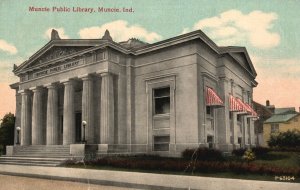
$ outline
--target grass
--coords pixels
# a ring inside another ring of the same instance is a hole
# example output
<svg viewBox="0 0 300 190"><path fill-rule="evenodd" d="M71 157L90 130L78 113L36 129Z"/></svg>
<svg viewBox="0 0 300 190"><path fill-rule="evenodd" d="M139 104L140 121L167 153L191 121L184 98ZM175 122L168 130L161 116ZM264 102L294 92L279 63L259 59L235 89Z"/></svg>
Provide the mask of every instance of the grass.
<svg viewBox="0 0 300 190"><path fill-rule="evenodd" d="M278 152L272 151L265 155L257 158L254 162L254 163L261 164L268 164L280 167L300 167L300 153L298 152Z"/></svg>
<svg viewBox="0 0 300 190"><path fill-rule="evenodd" d="M285 182L293 182L300 183L300 176L294 176L296 179L292 181L285 181L275 180L276 176L272 175L266 175L244 173L226 172L209 172L199 173L201 172L196 173L180 171L165 171L157 169L150 170L142 169L133 169L116 167L101 165L85 165L81 164L77 165L73 165L67 165L67 167L83 168L90 169L106 170L125 171L135 172L154 173L162 174L181 175L188 175L208 177L225 178L230 178L252 180L274 181ZM289 168L300 168L300 153L294 152L277 152L273 151L262 156L258 156L256 160L253 163L257 164L270 165L278 167ZM131 156L125 157L120 159L141 160L150 160L148 161L155 160L170 160L170 158L155 157L149 156ZM227 157L226 161L242 162L242 158L233 156L231 157ZM175 160L179 161L183 159L177 158L171 158L171 160Z"/></svg>
<svg viewBox="0 0 300 190"><path fill-rule="evenodd" d="M205 173L200 173L182 172L166 171L156 170L148 171L150 170L133 169L119 168L115 167L103 166L97 166L85 165L87 166L81 165L72 165L66 167L79 168L101 170L119 171L132 172L152 173L159 174L177 175L194 176L206 177L225 178L236 179L251 180L268 181L287 182L300 183L300 178L295 177L295 180L291 181L280 181L275 179L276 176L270 175L249 174L239 174L231 172L225 172ZM289 176L292 177L294 176Z"/></svg>

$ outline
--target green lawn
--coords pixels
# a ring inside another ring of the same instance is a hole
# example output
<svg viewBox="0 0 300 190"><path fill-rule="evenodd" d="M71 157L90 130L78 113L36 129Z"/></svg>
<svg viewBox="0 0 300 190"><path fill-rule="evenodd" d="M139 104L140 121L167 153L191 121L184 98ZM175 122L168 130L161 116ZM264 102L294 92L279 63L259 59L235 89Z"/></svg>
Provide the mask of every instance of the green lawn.
<svg viewBox="0 0 300 190"><path fill-rule="evenodd" d="M261 157L258 157L254 162L254 163L261 164L269 164L274 165L280 167L300 167L300 153L298 152L270 152L266 155Z"/></svg>
<svg viewBox="0 0 300 190"><path fill-rule="evenodd" d="M180 171L165 171L157 169L157 170L130 169L124 168L101 165L84 165L80 164L78 165L67 165L67 167L83 168L90 169L112 170L123 171L143 172L148 173L170 174L173 175L190 175L207 177L228 178L242 179L255 180L274 181L283 182L295 182L300 183L300 176L288 176L290 177L294 177L297 179L290 181L280 181L279 179L275 180L275 177L281 177L279 176L270 175L250 174L246 173L224 172L208 172L210 171L204 173L200 172L196 173ZM270 165L278 167L295 168L300 168L300 153L292 152L270 152L263 156L258 156L256 160L253 163L266 165ZM124 159L141 160L155 160L160 159L158 160L170 159L170 158L148 157L127 157ZM231 156L225 160L230 161L242 162L241 158ZM176 160L180 162L181 158L172 158L170 160Z"/></svg>

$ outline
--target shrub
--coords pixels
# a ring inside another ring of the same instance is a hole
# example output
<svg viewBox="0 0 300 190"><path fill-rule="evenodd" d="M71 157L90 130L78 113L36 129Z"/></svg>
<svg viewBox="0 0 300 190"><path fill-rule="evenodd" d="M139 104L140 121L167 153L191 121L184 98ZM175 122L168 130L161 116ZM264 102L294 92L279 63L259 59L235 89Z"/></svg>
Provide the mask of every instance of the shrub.
<svg viewBox="0 0 300 190"><path fill-rule="evenodd" d="M300 176L300 167L288 168L274 167L276 166L251 163L238 162L210 161L198 161L193 163L191 167L188 167L191 162L187 160L176 160L168 158L160 160L148 159L143 159L141 156L140 159L133 159L129 157L106 157L104 158L100 158L83 162L83 160L75 160L77 159L68 160L64 163L65 165L78 166L88 165L93 166L105 166L119 168L123 168L137 170L160 171L174 171L178 172L182 171L189 172L203 172L207 173L212 172L233 172L241 174L250 173L256 174L281 175L289 175Z"/></svg>
<svg viewBox="0 0 300 190"><path fill-rule="evenodd" d="M243 148L239 148L241 149L236 149L232 151L232 154L236 156L240 156L239 157L243 156L247 149Z"/></svg>
<svg viewBox="0 0 300 190"><path fill-rule="evenodd" d="M255 160L255 156L254 152L250 149L246 150L243 156L243 159L249 163L250 162Z"/></svg>
<svg viewBox="0 0 300 190"><path fill-rule="evenodd" d="M182 157L187 160L194 159L194 160L209 161L221 161L225 160L223 156L221 151L215 149L203 148L199 148L195 149L187 149L182 152Z"/></svg>
<svg viewBox="0 0 300 190"><path fill-rule="evenodd" d="M300 147L300 131L298 130L293 130L291 131L289 130L285 132L280 132L276 134L271 135L270 140L269 138L268 145L271 147L277 147L282 148L287 147Z"/></svg>
<svg viewBox="0 0 300 190"><path fill-rule="evenodd" d="M261 147L255 147L253 148L252 149L252 150L257 157L266 155L267 153L271 151L269 148Z"/></svg>

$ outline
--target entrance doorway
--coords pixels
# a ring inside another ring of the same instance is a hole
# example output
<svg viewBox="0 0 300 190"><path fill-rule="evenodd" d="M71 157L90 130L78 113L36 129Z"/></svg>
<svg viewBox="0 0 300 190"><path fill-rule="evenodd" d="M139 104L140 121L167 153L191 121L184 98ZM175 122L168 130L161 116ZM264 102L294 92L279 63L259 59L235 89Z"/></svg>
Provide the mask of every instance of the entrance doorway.
<svg viewBox="0 0 300 190"><path fill-rule="evenodd" d="M82 138L81 140L82 132L81 128L82 118L82 114L81 112L77 112L76 114L75 112L75 137L76 137L75 139L77 143L81 142Z"/></svg>

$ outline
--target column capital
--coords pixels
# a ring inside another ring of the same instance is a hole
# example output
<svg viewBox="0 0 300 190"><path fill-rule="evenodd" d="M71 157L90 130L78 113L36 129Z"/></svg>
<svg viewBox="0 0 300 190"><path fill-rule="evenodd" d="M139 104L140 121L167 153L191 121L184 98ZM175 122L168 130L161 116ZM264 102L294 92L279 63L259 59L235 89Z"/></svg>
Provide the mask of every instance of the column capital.
<svg viewBox="0 0 300 190"><path fill-rule="evenodd" d="M30 93L29 89L22 89L24 90L19 90L18 93L21 94L29 94Z"/></svg>
<svg viewBox="0 0 300 190"><path fill-rule="evenodd" d="M45 87L49 89L57 88L57 83L50 83L43 85Z"/></svg>
<svg viewBox="0 0 300 190"><path fill-rule="evenodd" d="M83 75L77 77L84 81L87 80L92 80L92 78L91 74L87 74Z"/></svg>
<svg viewBox="0 0 300 190"><path fill-rule="evenodd" d="M30 88L28 89L34 92L43 90L42 89L42 87L38 86L33 87Z"/></svg>
<svg viewBox="0 0 300 190"><path fill-rule="evenodd" d="M73 82L73 79L64 79L59 82L65 85L72 84L73 84L74 80Z"/></svg>
<svg viewBox="0 0 300 190"><path fill-rule="evenodd" d="M101 75L103 73L108 73L108 70L106 69L102 70L100 70L96 71L97 76L98 75Z"/></svg>
<svg viewBox="0 0 300 190"><path fill-rule="evenodd" d="M100 73L100 75L101 77L112 76L112 73L108 72L104 72Z"/></svg>

